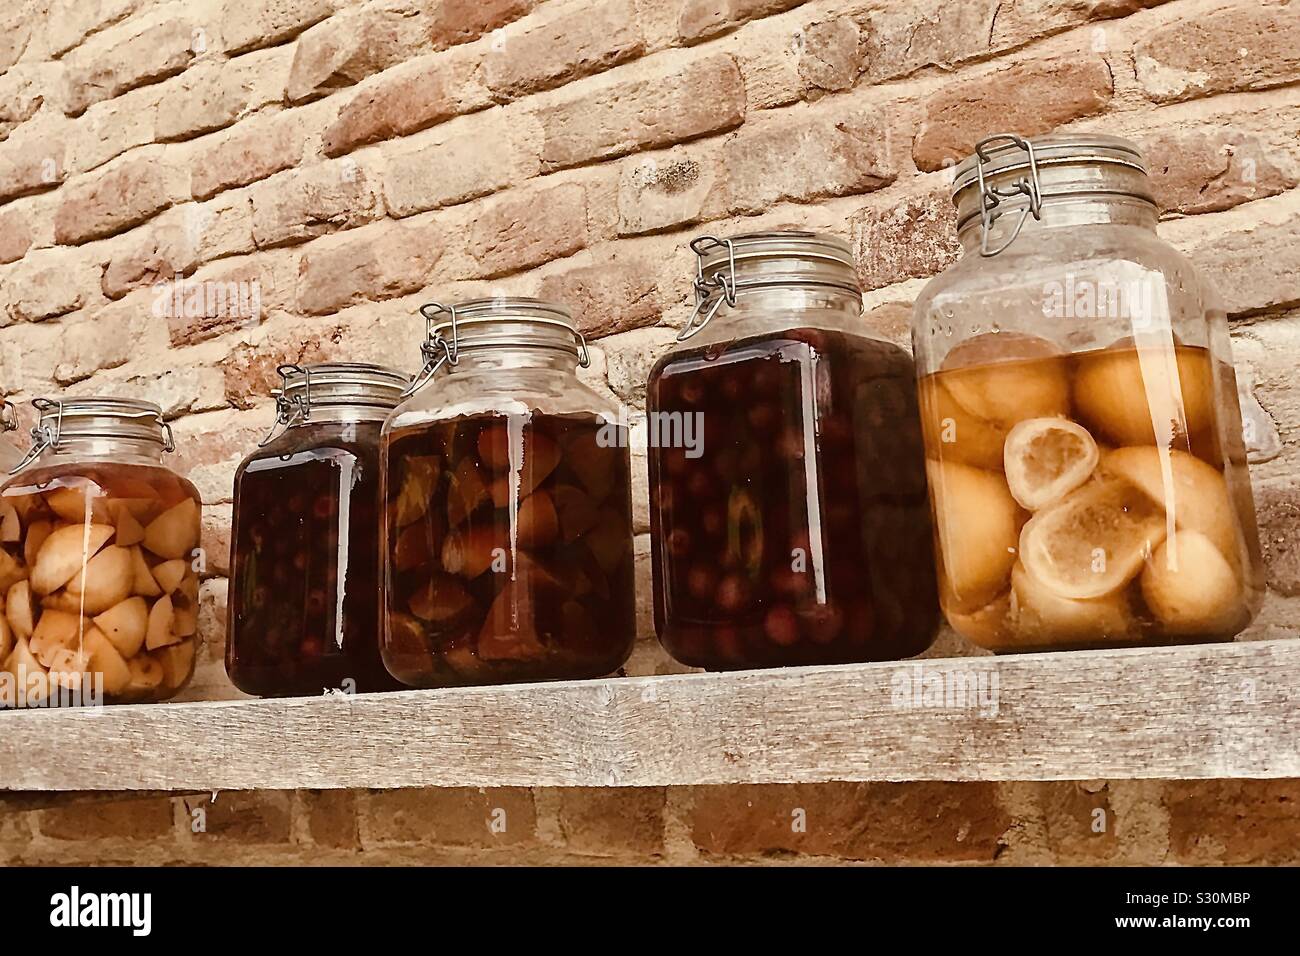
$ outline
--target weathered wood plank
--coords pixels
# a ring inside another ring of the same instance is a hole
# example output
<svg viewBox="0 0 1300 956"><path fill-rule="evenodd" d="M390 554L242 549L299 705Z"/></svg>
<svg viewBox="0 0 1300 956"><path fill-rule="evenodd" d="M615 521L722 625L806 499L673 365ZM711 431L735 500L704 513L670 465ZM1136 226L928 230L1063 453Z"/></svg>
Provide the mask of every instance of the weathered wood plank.
<svg viewBox="0 0 1300 956"><path fill-rule="evenodd" d="M1105 778L1300 777L1300 640L1147 650L1111 651L797 669L274 701L222 702L109 708L98 713L48 711L0 713L0 789L208 789L538 785L626 786L850 780L1027 780ZM953 695L938 702L932 696L941 685Z"/></svg>

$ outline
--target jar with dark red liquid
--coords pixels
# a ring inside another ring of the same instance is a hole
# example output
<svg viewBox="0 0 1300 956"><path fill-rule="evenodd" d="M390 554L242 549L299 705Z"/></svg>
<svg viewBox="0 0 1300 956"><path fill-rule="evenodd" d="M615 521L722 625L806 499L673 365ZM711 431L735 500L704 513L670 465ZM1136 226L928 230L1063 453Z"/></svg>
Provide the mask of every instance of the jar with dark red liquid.
<svg viewBox="0 0 1300 956"><path fill-rule="evenodd" d="M963 257L928 284L916 301L913 328L940 570L941 604L953 628L975 644L1000 654L1228 641L1248 626L1262 603L1265 581L1225 309L1197 267L1157 235L1159 213L1144 157L1135 145L1117 137L1083 131L1026 139L1012 133L989 136L956 169L953 192Z"/></svg>
<svg viewBox="0 0 1300 956"><path fill-rule="evenodd" d="M900 659L919 653L932 643L938 624L923 453L911 358L901 348L868 335L860 322L861 299L849 248L839 239L810 233L776 232L695 240L697 308L678 337L680 344L652 369L648 389L651 442L649 458L656 629L665 648L682 663L714 669L821 664Z"/></svg>
<svg viewBox="0 0 1300 956"><path fill-rule="evenodd" d="M629 656L635 636L633 544L627 435L614 405L578 380L576 368L589 362L584 341L564 307L532 299L512 298L426 306L425 370L417 380L417 393L394 412L383 431L384 660L392 674L408 685L427 687L598 677L617 670Z"/></svg>
<svg viewBox="0 0 1300 956"><path fill-rule="evenodd" d="M397 403L409 378L391 369L362 363L326 363L304 366L281 366L282 386L277 391L277 423L260 448L243 461L236 472L226 662L231 681L244 692L261 696L309 696L333 689L362 692L400 689L384 668L379 654L379 442L383 421Z"/></svg>

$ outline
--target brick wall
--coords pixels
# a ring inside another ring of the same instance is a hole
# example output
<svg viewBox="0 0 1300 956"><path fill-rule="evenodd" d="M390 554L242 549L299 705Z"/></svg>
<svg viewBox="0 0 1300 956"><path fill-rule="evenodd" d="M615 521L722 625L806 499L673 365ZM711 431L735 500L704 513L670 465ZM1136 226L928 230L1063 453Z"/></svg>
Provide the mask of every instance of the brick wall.
<svg viewBox="0 0 1300 956"><path fill-rule="evenodd" d="M232 471L273 415L265 395L280 362L352 358L414 367L420 302L500 291L566 299L595 343L590 381L628 402L642 403L645 374L688 312L691 235L794 224L847 235L856 249L872 327L904 343L911 299L955 254L945 166L991 129L1105 128L1145 146L1168 217L1162 233L1210 274L1230 304L1237 358L1282 432L1284 454L1253 470L1271 586L1266 608L1247 638L1291 636L1300 601L1300 454L1295 376L1300 332L1300 3L1272 0L10 0L0 14L0 387L14 401L61 391L140 394L163 405L181 444L176 464L201 487L212 577L204 583L203 651L190 699L236 697L221 667ZM207 796L4 797L0 861L361 859L373 861L753 858L910 861L1297 861L1300 783L1154 783L910 784L674 790L224 794L206 808L206 833L193 833L191 813ZM201 283L253 282L255 315L165 306ZM643 573L641 631L631 673L673 671L651 638ZM641 555L649 554L641 465L636 510ZM970 652L946 635L935 654ZM790 826L795 808L806 810L806 833ZM506 831L492 831L495 809L506 810Z"/></svg>

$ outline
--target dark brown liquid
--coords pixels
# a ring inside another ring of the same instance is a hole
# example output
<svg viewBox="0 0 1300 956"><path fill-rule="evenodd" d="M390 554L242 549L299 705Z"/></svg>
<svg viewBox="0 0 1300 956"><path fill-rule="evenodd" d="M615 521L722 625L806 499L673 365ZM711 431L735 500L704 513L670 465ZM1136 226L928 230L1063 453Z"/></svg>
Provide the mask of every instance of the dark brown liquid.
<svg viewBox="0 0 1300 956"><path fill-rule="evenodd" d="M393 675L412 686L440 686L602 676L617 669L628 657L635 637L633 544L626 430L608 427L614 447L600 444L602 424L592 416L469 416L396 431L385 439L385 487L386 609L384 659Z"/></svg>
<svg viewBox="0 0 1300 956"><path fill-rule="evenodd" d="M379 421L304 426L290 430L270 452L258 452L243 464L237 474L233 534L234 554L229 602L229 630L226 661L231 682L245 692L262 696L305 696L331 689L366 692L399 689L384 667L379 653Z"/></svg>
<svg viewBox="0 0 1300 956"><path fill-rule="evenodd" d="M898 659L921 652L932 642L938 618L913 365L904 352L887 343L824 331L796 330L728 345L724 351L673 353L650 376L647 405L652 413L702 414L704 445L699 458L678 447L649 449L654 558L656 628L664 647L683 663L715 669Z"/></svg>

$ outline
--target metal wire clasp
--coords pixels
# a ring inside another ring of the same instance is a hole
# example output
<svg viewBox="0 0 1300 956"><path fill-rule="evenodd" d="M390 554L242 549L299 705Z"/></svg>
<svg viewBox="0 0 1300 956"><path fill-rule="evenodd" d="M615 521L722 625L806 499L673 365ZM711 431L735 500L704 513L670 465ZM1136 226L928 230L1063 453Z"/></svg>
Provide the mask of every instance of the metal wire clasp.
<svg viewBox="0 0 1300 956"><path fill-rule="evenodd" d="M277 367L277 371L281 378L281 386L273 392L276 399L276 417L269 431L258 443L258 447L264 447L288 429L307 420L310 414L311 376L310 370L294 364L283 364ZM285 395L290 374L302 374L305 379L305 386L302 392L291 397ZM171 442L170 429L168 428L168 441Z"/></svg>
<svg viewBox="0 0 1300 956"><path fill-rule="evenodd" d="M734 244L731 240L705 235L691 241L690 247L697 256L697 275L693 283L696 299L696 304L688 320L676 337L678 341L684 341L699 333L717 314L724 303L729 307L734 307L736 300L736 277ZM713 247L725 247L728 254L728 263L726 271L718 270L709 276L705 275L703 267L704 255ZM714 298L715 291L722 293Z"/></svg>
<svg viewBox="0 0 1300 956"><path fill-rule="evenodd" d="M419 311L426 321L426 335L421 347L424 363L420 371L400 395L403 400L428 384L444 364L458 365L459 359L459 339L458 314L455 306L434 302L421 306ZM449 316L452 334L450 341L435 328L438 317L445 314Z"/></svg>
<svg viewBox="0 0 1300 956"><path fill-rule="evenodd" d="M15 474L39 457L43 452L57 444L61 433L63 408L62 401L43 398L32 399L32 404L40 414L37 423L31 430L33 444L26 454L8 473ZM52 424L47 422L44 413L52 409L57 409L57 413ZM6 425L6 429L16 427L16 423L12 426ZM13 406L6 402L12 410Z"/></svg>
<svg viewBox="0 0 1300 956"><path fill-rule="evenodd" d="M980 256L987 258L993 258L1007 249L1019 235L1029 215L1040 221L1042 202L1040 177L1033 145L1019 135L1003 133L991 135L979 141L975 147L976 167L980 200L981 228ZM985 163L990 161L988 147L1004 141L1028 153L1029 175L1005 187L990 186L985 179ZM988 242L992 226L1002 213L995 210L1004 202L1022 195L1029 199L1010 237L995 249L989 249Z"/></svg>

